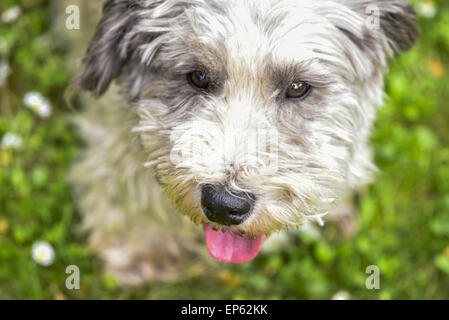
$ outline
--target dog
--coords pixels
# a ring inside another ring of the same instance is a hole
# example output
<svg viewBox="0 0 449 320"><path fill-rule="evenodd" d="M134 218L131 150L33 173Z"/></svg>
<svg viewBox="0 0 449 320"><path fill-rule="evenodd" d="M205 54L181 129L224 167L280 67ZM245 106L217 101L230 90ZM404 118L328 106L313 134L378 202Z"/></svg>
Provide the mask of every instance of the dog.
<svg viewBox="0 0 449 320"><path fill-rule="evenodd" d="M410 49L418 37L416 14L405 0L110 0L103 6L103 15L82 61L83 68L73 87L101 96L108 90L109 99L102 98L77 116L76 121L86 145L80 160L74 165L71 176L76 188L84 229L89 232L89 247L104 260L106 268L126 284L139 284L146 281L170 279L189 265L188 261L200 261L204 258L203 229L208 254L217 260L229 263L245 263L256 257L264 240L281 230L300 227L309 222L322 223L324 215L337 211L347 197L370 182L376 169L372 161L369 140L377 107L383 103L383 78L389 58Z"/></svg>

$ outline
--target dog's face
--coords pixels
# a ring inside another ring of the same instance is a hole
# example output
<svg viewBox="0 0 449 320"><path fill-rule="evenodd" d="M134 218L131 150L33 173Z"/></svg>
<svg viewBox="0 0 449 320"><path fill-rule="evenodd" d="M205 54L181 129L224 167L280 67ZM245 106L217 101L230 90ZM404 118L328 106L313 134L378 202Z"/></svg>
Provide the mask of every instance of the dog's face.
<svg viewBox="0 0 449 320"><path fill-rule="evenodd" d="M245 262L256 255L263 237L288 226L299 226L306 218L320 220L323 214L350 189L368 181L372 167L366 147L376 108L382 101L382 76L388 56L408 49L415 41L417 32L414 12L404 0L367 0L169 0L159 1L109 1L105 6L104 15L85 58L86 69L78 80L78 86L100 95L117 76L129 100L135 105L141 123L133 129L140 136L148 154L148 167L152 167L159 181L182 212L190 216L195 223L204 224L209 251L216 258L230 262Z"/></svg>

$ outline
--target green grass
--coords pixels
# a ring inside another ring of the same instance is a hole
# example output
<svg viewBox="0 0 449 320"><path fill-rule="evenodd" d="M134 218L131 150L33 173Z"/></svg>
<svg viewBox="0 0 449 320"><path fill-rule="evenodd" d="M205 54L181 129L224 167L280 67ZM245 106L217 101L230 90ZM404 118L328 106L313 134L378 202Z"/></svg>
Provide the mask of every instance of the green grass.
<svg viewBox="0 0 449 320"><path fill-rule="evenodd" d="M156 299L215 298L248 299L310 298L327 299L340 290L348 291L351 298L372 299L449 299L449 136L449 2L442 0L432 2L439 8L434 18L419 18L422 34L419 46L392 63L386 86L389 97L379 113L372 140L380 172L376 180L358 200L361 228L357 236L345 241L335 241L330 227L325 230L327 240L318 240L300 232L292 245L277 253L260 257L250 264L234 266L223 266L200 277L194 277L173 283L159 283L137 289L120 288L113 277L104 274L97 258L87 253L84 238L75 231L79 218L68 184L65 180L69 165L76 155L80 145L68 123L71 111L64 102L63 94L72 76L66 71L64 63L65 51L49 39L50 15L49 0L1 0L0 12L17 3L24 9L21 17L11 25L0 24L0 60L8 60L12 72L6 85L0 88L0 138L7 133L17 133L24 141L20 150L0 149L0 299L48 299L65 298L72 299L113 298ZM38 91L50 99L53 106L53 115L48 119L41 119L23 104L23 95L29 91ZM31 259L31 244L44 239L53 245L56 253L55 262L49 267L42 267ZM72 263L81 268L81 290L73 291L65 289L65 267ZM376 264L381 270L381 290L365 289L365 267Z"/></svg>

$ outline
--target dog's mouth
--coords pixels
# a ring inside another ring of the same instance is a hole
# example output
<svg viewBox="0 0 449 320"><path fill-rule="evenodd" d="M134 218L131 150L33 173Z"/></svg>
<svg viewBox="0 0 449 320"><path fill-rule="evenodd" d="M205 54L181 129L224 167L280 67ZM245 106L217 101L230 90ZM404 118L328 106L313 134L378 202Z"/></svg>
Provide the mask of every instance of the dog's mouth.
<svg viewBox="0 0 449 320"><path fill-rule="evenodd" d="M210 255L217 260L228 263L244 263L249 261L256 257L260 250L264 237L263 233L256 238L252 239L246 235L240 235L226 229L224 230L214 230L209 224L205 224L204 228L207 248Z"/></svg>

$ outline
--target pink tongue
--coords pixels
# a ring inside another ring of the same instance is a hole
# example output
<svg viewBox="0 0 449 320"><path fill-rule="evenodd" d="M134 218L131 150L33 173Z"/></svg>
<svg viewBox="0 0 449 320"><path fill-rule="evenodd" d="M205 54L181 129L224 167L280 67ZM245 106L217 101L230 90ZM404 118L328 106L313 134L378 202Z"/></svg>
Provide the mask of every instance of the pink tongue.
<svg viewBox="0 0 449 320"><path fill-rule="evenodd" d="M250 261L257 255L260 250L261 245L263 241L263 234L262 234L252 241L248 236L235 234L229 231L214 231L210 225L206 224L204 227L207 248L210 255L214 258L221 261L229 263L242 263Z"/></svg>

